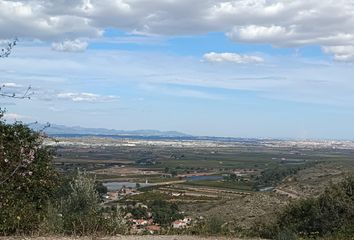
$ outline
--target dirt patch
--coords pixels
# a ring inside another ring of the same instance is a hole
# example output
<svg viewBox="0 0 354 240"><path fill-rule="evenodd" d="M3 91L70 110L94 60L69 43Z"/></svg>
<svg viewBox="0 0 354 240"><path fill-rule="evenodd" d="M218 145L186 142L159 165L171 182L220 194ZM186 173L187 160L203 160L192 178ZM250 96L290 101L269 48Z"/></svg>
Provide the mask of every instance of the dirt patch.
<svg viewBox="0 0 354 240"><path fill-rule="evenodd" d="M240 238L226 237L220 237L216 236L212 237L208 237L188 236L176 236L156 235L146 235L142 236L125 236L103 237L0 237L0 240L229 240L233 239L236 240Z"/></svg>

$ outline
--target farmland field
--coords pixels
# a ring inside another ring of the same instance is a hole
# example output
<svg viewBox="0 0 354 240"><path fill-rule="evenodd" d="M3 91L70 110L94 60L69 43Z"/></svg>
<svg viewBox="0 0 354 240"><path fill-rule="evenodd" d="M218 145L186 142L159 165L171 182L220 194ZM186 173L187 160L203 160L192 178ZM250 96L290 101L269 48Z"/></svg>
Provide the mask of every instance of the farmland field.
<svg viewBox="0 0 354 240"><path fill-rule="evenodd" d="M268 140L238 140L232 141L214 140L150 140L102 138L95 137L73 138L60 138L58 143L48 143L56 148L55 164L60 171L65 173L80 169L89 173L105 184L114 183L121 183L133 188L137 187L140 194L121 198L116 201L123 205L133 201L148 203L157 199L161 199L178 204L185 213L195 218L206 217L211 215L220 216L236 228L241 227L247 229L255 222L263 218L270 218L283 206L294 199L320 194L331 182L337 182L347 174L352 173L354 168L354 148L352 144L347 142L299 142Z"/></svg>

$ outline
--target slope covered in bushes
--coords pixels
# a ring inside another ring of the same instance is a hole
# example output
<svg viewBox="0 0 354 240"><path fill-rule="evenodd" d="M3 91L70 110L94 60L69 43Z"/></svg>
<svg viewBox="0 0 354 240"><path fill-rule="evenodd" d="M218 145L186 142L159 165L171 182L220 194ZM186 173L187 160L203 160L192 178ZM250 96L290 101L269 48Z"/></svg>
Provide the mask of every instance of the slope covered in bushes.
<svg viewBox="0 0 354 240"><path fill-rule="evenodd" d="M296 201L287 206L277 217L275 223L263 226L259 226L260 235L263 237L272 238L277 237L280 239L291 239L296 237L331 237L335 236L341 238L345 238L354 236L354 177L350 176L338 184L329 186L320 196L316 198L314 197Z"/></svg>

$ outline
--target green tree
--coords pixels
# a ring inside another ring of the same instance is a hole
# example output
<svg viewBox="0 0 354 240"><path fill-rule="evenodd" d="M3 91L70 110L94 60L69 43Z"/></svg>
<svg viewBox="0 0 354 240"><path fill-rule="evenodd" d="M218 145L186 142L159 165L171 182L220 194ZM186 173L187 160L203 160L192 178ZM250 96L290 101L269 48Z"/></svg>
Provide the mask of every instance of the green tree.
<svg viewBox="0 0 354 240"><path fill-rule="evenodd" d="M1 111L0 120L0 233L9 234L17 232L21 232L25 233L33 231L37 227L44 215L48 202L53 199L57 188L58 179L58 175L52 164L52 153L50 149L43 145L43 136L39 133L32 130L27 126L19 122L12 124L7 123L2 119L3 113Z"/></svg>
<svg viewBox="0 0 354 240"><path fill-rule="evenodd" d="M95 190L96 186L94 179L89 177L86 173L82 173L78 172L76 176L69 184L70 188L70 192L68 196L64 198L63 206L62 210L64 219L64 229L70 233L83 234L92 233L92 231L96 231L99 225L98 213L100 209L100 199L98 194Z"/></svg>
<svg viewBox="0 0 354 240"><path fill-rule="evenodd" d="M346 178L343 182L330 186L318 197L313 197L296 201L289 205L279 214L275 223L261 228L262 236L269 238L283 234L290 235L296 235L316 238L320 236L339 236L338 239L346 239L350 236L354 236L354 177L352 176Z"/></svg>
<svg viewBox="0 0 354 240"><path fill-rule="evenodd" d="M102 208L99 195L96 189L95 179L85 173L78 172L69 183L69 194L63 198L59 207L63 217L63 228L64 233L78 235L109 234L125 233L127 228L123 214L118 206L117 206L112 209L106 209Z"/></svg>
<svg viewBox="0 0 354 240"><path fill-rule="evenodd" d="M179 210L178 206L174 203L170 203L166 201L162 200L154 200L150 205L150 206L152 213L153 220L157 223L165 226L169 225L174 221L178 219L183 218L183 214L180 213Z"/></svg>
<svg viewBox="0 0 354 240"><path fill-rule="evenodd" d="M106 194L107 194L108 190L106 186L104 186L102 182L96 182L96 184L95 188L97 192L101 198Z"/></svg>

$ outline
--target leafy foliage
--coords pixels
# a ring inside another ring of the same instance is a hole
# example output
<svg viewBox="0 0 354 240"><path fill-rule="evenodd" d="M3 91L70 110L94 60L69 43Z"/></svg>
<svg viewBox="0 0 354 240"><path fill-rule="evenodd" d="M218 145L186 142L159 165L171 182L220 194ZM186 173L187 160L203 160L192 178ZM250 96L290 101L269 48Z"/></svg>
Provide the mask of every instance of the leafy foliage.
<svg viewBox="0 0 354 240"><path fill-rule="evenodd" d="M297 166L287 167L279 167L267 169L262 172L260 176L257 176L255 180L256 184L257 187L262 186L274 186L280 182L285 178L289 176L295 175L297 172L308 167L312 166L314 163L308 163L306 164Z"/></svg>
<svg viewBox="0 0 354 240"><path fill-rule="evenodd" d="M0 119L0 216L0 232L5 234L17 232L19 228L23 233L34 231L40 222L45 212L47 203L52 199L55 194L58 181L58 175L52 164L52 154L50 150L42 144L43 138L39 133L35 132L23 124L18 122L13 124L8 124Z"/></svg>
<svg viewBox="0 0 354 240"><path fill-rule="evenodd" d="M70 193L64 201L63 206L64 227L67 231L72 232L78 232L82 234L88 233L90 231L94 231L98 226L99 222L96 216L100 208L99 203L100 203L98 194L95 190L95 181L84 174L78 174L70 183Z"/></svg>
<svg viewBox="0 0 354 240"><path fill-rule="evenodd" d="M162 200L154 200L150 205L150 207L152 214L153 221L164 226L168 226L169 225L174 221L178 219L183 218L183 214L179 213L179 209L177 205L174 203L170 203L166 201Z"/></svg>
<svg viewBox="0 0 354 240"><path fill-rule="evenodd" d="M44 136L40 132L36 132L20 122L9 124L3 120L4 113L0 108L0 235L25 234L37 233L42 234L57 234L61 233L74 234L91 234L98 233L111 234L124 233L126 229L125 221L118 207L106 211L100 204L99 194L103 194L108 191L104 186L95 183L93 179L84 174L77 174L72 180L59 174L55 169L52 163L53 152L47 147L43 145ZM17 39L0 51L0 58L8 57L16 44ZM14 98L29 98L30 86L22 96L18 96L1 92L5 86L0 86L0 96Z"/></svg>
<svg viewBox="0 0 354 240"><path fill-rule="evenodd" d="M60 232L62 233L78 235L109 234L125 233L127 229L126 222L120 209L118 206L112 208L104 209L102 208L99 194L97 190L97 185L92 177L85 173L78 172L66 186L68 186L68 195L61 199L60 203L57 203L60 214L58 215L62 220L62 229L57 229L52 233ZM59 220L54 220L55 222Z"/></svg>
<svg viewBox="0 0 354 240"><path fill-rule="evenodd" d="M328 236L340 236L345 237L354 235L354 177L352 176L346 178L344 181L336 185L332 185L325 190L325 192L316 198L310 198L297 201L289 205L278 217L276 222L270 226L265 226L261 230L263 237L272 237L287 233L288 234L300 235L309 237Z"/></svg>
<svg viewBox="0 0 354 240"><path fill-rule="evenodd" d="M133 217L133 218L138 219L147 219L149 216L148 210L144 207L136 207L128 206L127 208L127 212L131 213Z"/></svg>
<svg viewBox="0 0 354 240"><path fill-rule="evenodd" d="M224 226L225 226L225 221L224 223L223 219L218 216L212 216L205 219L201 220L200 220L190 228L187 231L187 233L195 235L226 235L227 231Z"/></svg>

